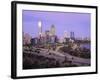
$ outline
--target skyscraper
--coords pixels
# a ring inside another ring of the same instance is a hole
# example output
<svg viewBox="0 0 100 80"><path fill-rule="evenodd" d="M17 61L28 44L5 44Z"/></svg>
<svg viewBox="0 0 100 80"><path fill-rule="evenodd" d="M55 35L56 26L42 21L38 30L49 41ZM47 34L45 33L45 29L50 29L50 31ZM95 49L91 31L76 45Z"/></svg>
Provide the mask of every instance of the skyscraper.
<svg viewBox="0 0 100 80"><path fill-rule="evenodd" d="M48 30L46 30L45 33L46 36L49 36L50 35L50 31Z"/></svg>
<svg viewBox="0 0 100 80"><path fill-rule="evenodd" d="M39 32L39 36L43 35L42 34L42 22L40 20L38 23Z"/></svg>
<svg viewBox="0 0 100 80"><path fill-rule="evenodd" d="M51 36L54 36L55 34L55 30L56 32L55 28L54 24L53 26L52 24L50 31Z"/></svg>
<svg viewBox="0 0 100 80"><path fill-rule="evenodd" d="M45 31L46 39L46 43L49 43L50 41L50 31L48 30Z"/></svg>
<svg viewBox="0 0 100 80"><path fill-rule="evenodd" d="M67 38L67 34L68 35L66 30L65 32L64 30L64 38Z"/></svg>
<svg viewBox="0 0 100 80"><path fill-rule="evenodd" d="M75 37L74 32L70 32L70 37L71 39L75 39Z"/></svg>

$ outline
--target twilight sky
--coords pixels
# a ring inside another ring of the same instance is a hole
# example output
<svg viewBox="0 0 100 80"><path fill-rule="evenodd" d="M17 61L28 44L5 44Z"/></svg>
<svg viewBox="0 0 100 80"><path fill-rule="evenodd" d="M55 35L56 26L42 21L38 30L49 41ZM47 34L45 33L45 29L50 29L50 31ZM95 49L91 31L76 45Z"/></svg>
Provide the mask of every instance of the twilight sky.
<svg viewBox="0 0 100 80"><path fill-rule="evenodd" d="M33 37L36 37L38 34L38 21L40 21L41 19L42 23L42 28L44 33L46 29L47 30L50 30L52 24L54 24L56 29L56 35L59 37L63 36L65 31L67 31L67 33L69 36L71 31L72 31L75 33L75 37L90 37L90 30L91 24L90 26L91 22L90 24L91 19L91 15L88 13L80 13L64 12L51 12L41 11L27 10L23 10L22 15L23 32L26 33L27 33Z"/></svg>

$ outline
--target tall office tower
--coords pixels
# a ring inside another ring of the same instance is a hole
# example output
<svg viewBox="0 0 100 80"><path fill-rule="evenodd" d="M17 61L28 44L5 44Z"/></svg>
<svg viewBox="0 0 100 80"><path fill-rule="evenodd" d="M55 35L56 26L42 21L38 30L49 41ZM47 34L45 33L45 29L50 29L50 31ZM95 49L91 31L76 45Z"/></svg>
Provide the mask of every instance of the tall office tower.
<svg viewBox="0 0 100 80"><path fill-rule="evenodd" d="M45 31L46 39L46 43L49 43L50 41L50 31L48 30Z"/></svg>
<svg viewBox="0 0 100 80"><path fill-rule="evenodd" d="M39 36L43 35L42 34L42 22L40 20L38 23L39 32Z"/></svg>
<svg viewBox="0 0 100 80"><path fill-rule="evenodd" d="M71 39L75 39L75 37L74 32L70 32L70 37Z"/></svg>
<svg viewBox="0 0 100 80"><path fill-rule="evenodd" d="M50 35L50 31L48 30L46 30L45 33L46 36L49 36Z"/></svg>
<svg viewBox="0 0 100 80"><path fill-rule="evenodd" d="M64 31L64 38L67 38L68 36L67 31Z"/></svg>
<svg viewBox="0 0 100 80"><path fill-rule="evenodd" d="M54 36L55 34L55 30L56 32L55 28L54 24L53 26L52 24L50 31L51 36Z"/></svg>

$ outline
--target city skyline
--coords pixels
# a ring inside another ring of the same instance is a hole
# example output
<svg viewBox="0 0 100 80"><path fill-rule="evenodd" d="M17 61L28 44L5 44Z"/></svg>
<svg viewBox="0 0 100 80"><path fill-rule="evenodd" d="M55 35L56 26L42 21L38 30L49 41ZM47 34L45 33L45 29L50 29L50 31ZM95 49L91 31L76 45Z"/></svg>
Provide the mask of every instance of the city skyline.
<svg viewBox="0 0 100 80"><path fill-rule="evenodd" d="M59 12L52 12L36 11L31 11L23 10L23 15L22 13L23 18L23 22L22 20L23 26L23 32L27 33L33 37L39 36L38 35L39 30L38 26L38 22L41 21L42 31L45 32L46 30L50 30L51 26L54 25L56 30L56 32L55 32L58 37L62 37L63 36L65 31L69 34L67 35L70 35L70 32L74 32L75 33L75 37L89 37L90 39L90 14L86 13L75 13L67 12L65 13L61 12L63 13Z"/></svg>

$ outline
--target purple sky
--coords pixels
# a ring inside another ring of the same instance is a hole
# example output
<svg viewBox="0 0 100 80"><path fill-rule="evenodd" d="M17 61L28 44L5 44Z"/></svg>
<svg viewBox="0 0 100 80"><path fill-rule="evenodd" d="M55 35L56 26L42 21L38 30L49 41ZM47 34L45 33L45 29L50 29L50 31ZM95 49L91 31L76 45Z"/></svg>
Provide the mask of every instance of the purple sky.
<svg viewBox="0 0 100 80"><path fill-rule="evenodd" d="M38 34L38 21L41 20L42 22L43 33L44 32L46 31L44 30L50 30L51 25L54 24L56 29L56 35L60 37L64 35L64 31L68 31L67 32L69 35L72 30L75 34L75 37L90 37L90 28L91 24L90 26L91 15L88 13L77 13L65 12L67 13L61 12L51 12L39 11L27 10L23 10L22 16L23 18L23 32L26 33L30 34L32 37L36 37Z"/></svg>

